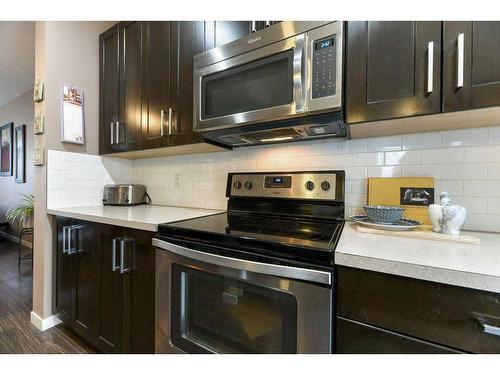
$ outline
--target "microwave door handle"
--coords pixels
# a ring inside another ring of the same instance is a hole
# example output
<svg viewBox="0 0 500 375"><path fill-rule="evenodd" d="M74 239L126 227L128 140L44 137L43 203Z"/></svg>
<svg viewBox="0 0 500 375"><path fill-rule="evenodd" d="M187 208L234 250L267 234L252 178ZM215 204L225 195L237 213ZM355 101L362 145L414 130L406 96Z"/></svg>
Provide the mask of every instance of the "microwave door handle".
<svg viewBox="0 0 500 375"><path fill-rule="evenodd" d="M296 37L295 42L294 56L293 67L293 74L294 80L293 84L294 88L294 93L293 95L295 103L296 111L298 113L302 113L306 111L305 106L307 95L307 82L306 73L307 75L306 66L307 55L306 46L306 34L301 34Z"/></svg>
<svg viewBox="0 0 500 375"><path fill-rule="evenodd" d="M245 271L286 278L312 282L325 285L331 285L332 282L331 273L324 271L264 263L233 258L207 253L183 247L161 240L154 238L152 242L153 246L173 253L181 256L209 264Z"/></svg>

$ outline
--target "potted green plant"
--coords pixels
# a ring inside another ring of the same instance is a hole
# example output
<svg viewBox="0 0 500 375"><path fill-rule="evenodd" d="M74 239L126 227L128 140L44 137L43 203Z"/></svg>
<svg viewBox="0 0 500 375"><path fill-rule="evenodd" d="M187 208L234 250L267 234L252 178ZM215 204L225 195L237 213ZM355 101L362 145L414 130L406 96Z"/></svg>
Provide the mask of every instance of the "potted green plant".
<svg viewBox="0 0 500 375"><path fill-rule="evenodd" d="M22 228L28 228L32 227L34 210L34 196L30 195L20 194L24 196L24 197L17 206L7 211L6 216L7 221L14 225L17 221Z"/></svg>

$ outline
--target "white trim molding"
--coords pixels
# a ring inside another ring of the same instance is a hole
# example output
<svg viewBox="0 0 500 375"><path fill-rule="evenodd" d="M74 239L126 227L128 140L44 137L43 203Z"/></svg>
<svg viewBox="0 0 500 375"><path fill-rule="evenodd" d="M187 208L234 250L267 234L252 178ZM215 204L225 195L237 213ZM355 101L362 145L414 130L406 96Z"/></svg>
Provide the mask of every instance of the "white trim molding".
<svg viewBox="0 0 500 375"><path fill-rule="evenodd" d="M43 319L39 316L33 311L31 311L30 318L31 323L37 328L41 331L44 331L57 325L61 323L63 322L57 317L58 316L53 315L47 318Z"/></svg>

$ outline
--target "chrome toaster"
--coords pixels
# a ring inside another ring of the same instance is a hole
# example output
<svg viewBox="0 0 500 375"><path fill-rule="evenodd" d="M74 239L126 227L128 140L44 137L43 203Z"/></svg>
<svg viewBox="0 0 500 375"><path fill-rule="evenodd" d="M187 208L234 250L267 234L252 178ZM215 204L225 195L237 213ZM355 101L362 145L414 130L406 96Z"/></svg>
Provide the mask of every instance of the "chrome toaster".
<svg viewBox="0 0 500 375"><path fill-rule="evenodd" d="M151 203L151 200L149 196L146 191L146 187L144 185L132 184L116 184L114 185L105 185L102 199L103 205L118 206L131 206Z"/></svg>

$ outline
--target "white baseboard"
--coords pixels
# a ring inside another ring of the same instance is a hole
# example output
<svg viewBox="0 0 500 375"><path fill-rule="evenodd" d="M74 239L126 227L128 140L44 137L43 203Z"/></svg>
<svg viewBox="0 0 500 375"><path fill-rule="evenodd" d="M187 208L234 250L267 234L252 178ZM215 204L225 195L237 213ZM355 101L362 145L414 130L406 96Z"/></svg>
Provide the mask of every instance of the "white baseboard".
<svg viewBox="0 0 500 375"><path fill-rule="evenodd" d="M30 318L31 323L37 328L41 331L44 331L57 325L61 323L62 323L62 321L54 315L51 316L45 319L43 319L39 316L33 311L31 311Z"/></svg>

